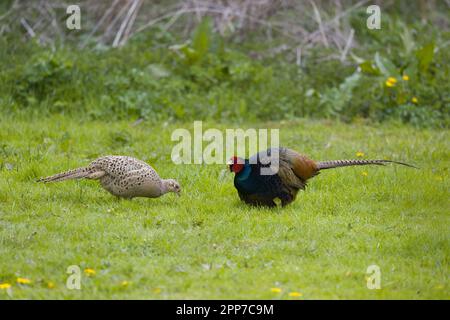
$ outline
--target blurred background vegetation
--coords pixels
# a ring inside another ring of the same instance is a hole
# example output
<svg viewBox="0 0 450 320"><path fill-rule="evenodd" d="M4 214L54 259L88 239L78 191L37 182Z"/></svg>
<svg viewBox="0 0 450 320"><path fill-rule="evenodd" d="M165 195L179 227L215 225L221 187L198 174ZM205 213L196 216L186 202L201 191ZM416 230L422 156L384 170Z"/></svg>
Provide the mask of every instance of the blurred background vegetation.
<svg viewBox="0 0 450 320"><path fill-rule="evenodd" d="M448 127L450 110L449 70L450 52L449 15L450 1L375 1L225 0L151 1L139 0L77 1L81 9L81 30L67 30L66 25L68 1L40 1L6 0L0 2L0 112L25 117L45 116L56 113L83 119L171 121L198 119L228 120L239 122L301 118L336 118L346 121L365 119L372 122L395 121L430 127ZM369 30L366 25L367 6L377 3L381 8L381 30Z"/></svg>

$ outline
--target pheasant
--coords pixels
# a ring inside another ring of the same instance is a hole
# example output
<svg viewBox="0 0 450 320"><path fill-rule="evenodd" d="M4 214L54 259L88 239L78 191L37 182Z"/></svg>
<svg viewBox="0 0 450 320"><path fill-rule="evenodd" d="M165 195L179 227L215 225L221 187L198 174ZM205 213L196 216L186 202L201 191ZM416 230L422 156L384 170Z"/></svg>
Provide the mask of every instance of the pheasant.
<svg viewBox="0 0 450 320"><path fill-rule="evenodd" d="M229 165L230 171L235 173L234 181L234 185L238 192L240 199L250 205L273 207L277 205L276 200L281 201L282 206L287 205L294 201L300 189L304 190L309 179L319 174L321 170L348 166L371 165L384 165L387 163L394 163L411 167L415 166L400 162L388 160L343 160L321 161L317 162L288 148L281 147L279 148L271 148L266 151L260 152L246 160L235 156L231 158ZM277 172L272 168L278 168ZM275 155L278 151L278 157Z"/></svg>
<svg viewBox="0 0 450 320"><path fill-rule="evenodd" d="M173 192L180 196L181 189L179 183L173 179L161 179L155 170L148 164L140 160L126 156L107 156L96 159L87 166L39 179L38 182L55 182L73 179L79 179L83 178L90 179L99 180L103 188L115 196L130 199L136 197L143 197L154 198L159 197L169 192Z"/></svg>

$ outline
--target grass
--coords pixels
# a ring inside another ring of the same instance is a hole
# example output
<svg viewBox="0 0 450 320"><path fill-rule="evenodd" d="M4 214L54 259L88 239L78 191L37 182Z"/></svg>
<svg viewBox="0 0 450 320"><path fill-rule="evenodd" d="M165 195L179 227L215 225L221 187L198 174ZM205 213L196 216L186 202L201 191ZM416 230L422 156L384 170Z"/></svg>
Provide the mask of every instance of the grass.
<svg viewBox="0 0 450 320"><path fill-rule="evenodd" d="M192 123L154 125L145 122L133 127L129 122L80 121L60 116L30 121L5 116L0 123L0 283L12 283L11 290L0 289L0 299L89 299L132 298L141 299L219 299L238 298L267 299L291 299L289 292L300 292L303 299L380 299L449 299L449 202L448 197L449 135L447 130L418 129L390 124L369 126L362 123L349 125L327 121L300 121L254 124L263 127L281 127L281 143L319 160L355 157L356 151L363 151L366 158L388 158L412 163L422 168L418 170L400 166L343 168L325 172L311 180L308 189L299 195L295 203L283 209L250 208L239 201L232 183L232 176L220 165L174 165L170 160L172 145L169 134L177 127L192 128ZM183 188L182 198L169 194L157 199L118 200L105 191L94 181L72 181L45 185L34 182L37 178L87 164L94 158L108 154L123 154L138 157L152 164L163 177L178 178ZM83 273L81 290L68 290L65 286L69 265L94 269L97 273L89 278ZM381 290L368 290L366 286L366 268L373 263L381 268ZM31 284L16 284L17 276L31 279ZM281 293L270 292L274 287L283 289ZM48 288L48 282L54 283L54 288Z"/></svg>

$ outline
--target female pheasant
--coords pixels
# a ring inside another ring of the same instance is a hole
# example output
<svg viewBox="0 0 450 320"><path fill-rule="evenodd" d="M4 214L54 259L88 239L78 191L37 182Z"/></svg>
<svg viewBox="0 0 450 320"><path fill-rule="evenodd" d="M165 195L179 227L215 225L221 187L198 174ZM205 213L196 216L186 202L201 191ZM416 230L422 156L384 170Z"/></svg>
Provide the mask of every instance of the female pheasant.
<svg viewBox="0 0 450 320"><path fill-rule="evenodd" d="M145 197L154 198L159 197L169 192L175 192L178 196L181 190L179 183L172 179L161 179L155 170L148 164L140 160L131 157L123 156L107 156L96 159L86 167L82 167L38 180L38 182L55 182L73 179L79 179L83 178L90 179L98 179L103 187L113 195L124 198Z"/></svg>
<svg viewBox="0 0 450 320"><path fill-rule="evenodd" d="M241 200L251 205L274 207L277 203L273 200L280 199L282 207L294 201L299 190L306 188L307 180L318 174L323 170L327 169L347 166L370 165L384 165L387 163L395 163L411 167L411 165L400 162L388 160L342 160L324 161L316 162L288 148L281 147L279 148L271 148L266 151L261 152L248 159L244 159L233 156L229 165L230 171L235 172L234 183L235 187Z"/></svg>

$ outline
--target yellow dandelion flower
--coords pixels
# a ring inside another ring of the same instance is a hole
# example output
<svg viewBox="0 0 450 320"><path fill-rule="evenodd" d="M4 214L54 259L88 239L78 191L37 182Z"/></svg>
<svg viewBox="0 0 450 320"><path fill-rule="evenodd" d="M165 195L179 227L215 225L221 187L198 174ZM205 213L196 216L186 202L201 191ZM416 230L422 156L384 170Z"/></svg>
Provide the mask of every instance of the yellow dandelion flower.
<svg viewBox="0 0 450 320"><path fill-rule="evenodd" d="M368 173L364 171L364 172L361 173L361 175L366 177L367 175L368 177Z"/></svg>
<svg viewBox="0 0 450 320"><path fill-rule="evenodd" d="M123 281L119 284L123 287L126 287L131 284L130 283L129 281Z"/></svg>
<svg viewBox="0 0 450 320"><path fill-rule="evenodd" d="M299 292L290 292L289 295L291 297L299 297L303 296L303 294Z"/></svg>
<svg viewBox="0 0 450 320"><path fill-rule="evenodd" d="M86 268L84 271L84 273L88 276L93 276L97 273L96 272L94 269L90 268Z"/></svg>
<svg viewBox="0 0 450 320"><path fill-rule="evenodd" d="M7 283L0 283L0 289L4 289L5 290L11 288L11 284Z"/></svg>
<svg viewBox="0 0 450 320"><path fill-rule="evenodd" d="M359 157L363 157L365 154L363 152L359 151L357 153L356 151L356 156Z"/></svg>
<svg viewBox="0 0 450 320"><path fill-rule="evenodd" d="M31 284L32 281L30 279L24 278L19 278L21 277L17 278L17 280L16 280L18 284Z"/></svg>
<svg viewBox="0 0 450 320"><path fill-rule="evenodd" d="M153 293L157 294L161 293L161 288L154 288L153 291Z"/></svg>
<svg viewBox="0 0 450 320"><path fill-rule="evenodd" d="M281 293L282 291L282 289L280 288L272 288L269 290L273 293Z"/></svg>
<svg viewBox="0 0 450 320"><path fill-rule="evenodd" d="M388 87L394 87L397 82L397 79L393 77L389 77L385 82L385 85Z"/></svg>
<svg viewBox="0 0 450 320"><path fill-rule="evenodd" d="M47 287L48 289L52 289L56 287L55 286L54 282L50 281L48 282L47 283Z"/></svg>
<svg viewBox="0 0 450 320"><path fill-rule="evenodd" d="M415 104L419 103L418 102L418 98L416 97L412 97L411 101Z"/></svg>
<svg viewBox="0 0 450 320"><path fill-rule="evenodd" d="M408 75L406 75L406 74L402 76L402 79L405 81L409 81L409 79L410 79Z"/></svg>
<svg viewBox="0 0 450 320"><path fill-rule="evenodd" d="M397 83L397 79L394 77L390 77L386 80L394 84L396 84Z"/></svg>
<svg viewBox="0 0 450 320"><path fill-rule="evenodd" d="M385 84L387 87L394 87L395 85L396 84L389 81L386 81Z"/></svg>

